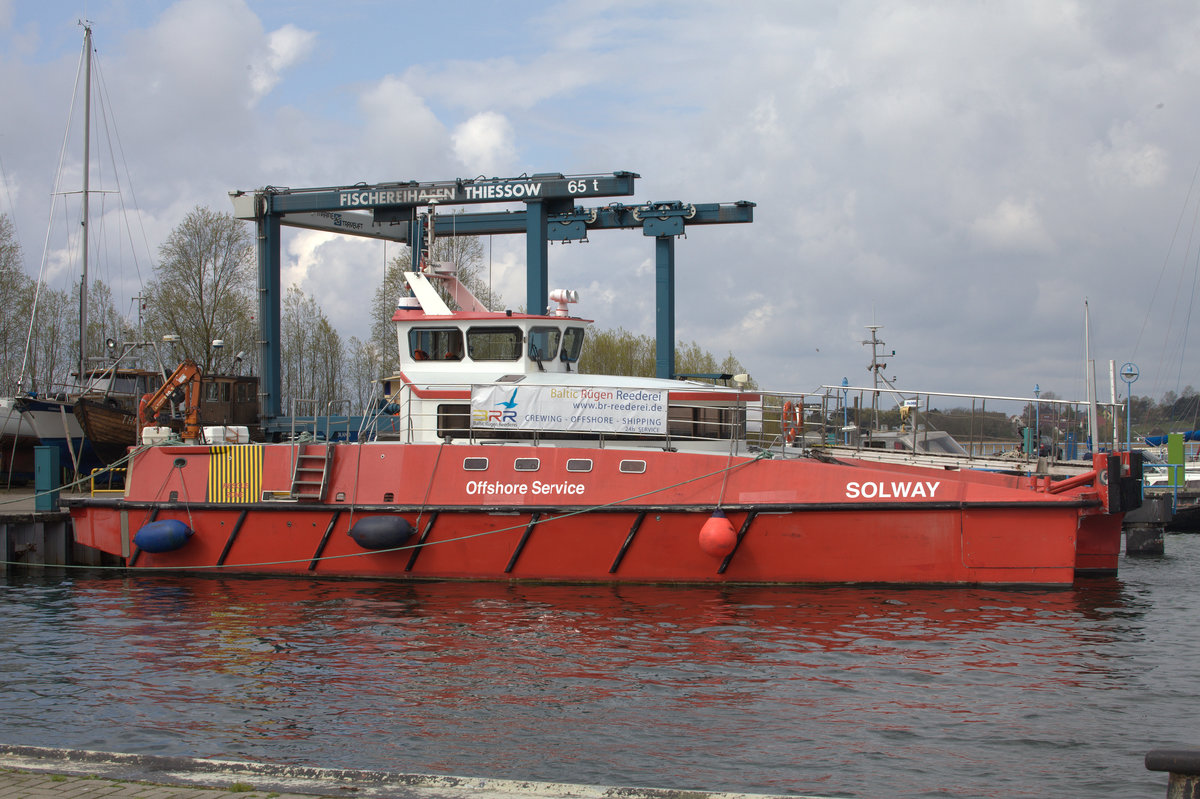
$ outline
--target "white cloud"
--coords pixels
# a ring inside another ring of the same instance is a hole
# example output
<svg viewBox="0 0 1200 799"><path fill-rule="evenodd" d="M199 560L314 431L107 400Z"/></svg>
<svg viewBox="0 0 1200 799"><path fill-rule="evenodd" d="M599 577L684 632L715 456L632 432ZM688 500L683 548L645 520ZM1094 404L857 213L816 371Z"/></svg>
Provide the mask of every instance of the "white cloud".
<svg viewBox="0 0 1200 799"><path fill-rule="evenodd" d="M1042 221L1035 202L1029 199L1021 201L1006 197L991 212L977 218L970 227L975 240L990 250L1005 252L1049 252L1053 250L1053 240Z"/></svg>
<svg viewBox="0 0 1200 799"><path fill-rule="evenodd" d="M1096 143L1091 150L1091 166L1094 171L1094 179L1100 186L1114 188L1117 183L1141 189L1159 187L1166 177L1168 166L1168 156L1162 147L1141 139L1137 127L1130 121L1111 127L1105 141Z"/></svg>
<svg viewBox="0 0 1200 799"><path fill-rule="evenodd" d="M124 78L138 83L143 103L186 120L197 120L224 110L233 102L248 108L253 102L252 76L257 53L266 49L260 21L241 0L181 0L166 9L152 27L132 36L132 70Z"/></svg>
<svg viewBox="0 0 1200 799"><path fill-rule="evenodd" d="M314 32L302 30L289 23L267 35L266 52L258 57L250 67L251 85L256 101L270 92L281 80L284 71L308 57L315 44L318 35Z"/></svg>
<svg viewBox="0 0 1200 799"><path fill-rule="evenodd" d="M1006 378L1029 366L1021 351L1037 350L1065 364L1076 357L1070 337L1011 323L1011 309L1029 303L1041 320L1073 317L1078 285L1088 285L1095 310L1118 320L1097 330L1098 348L1131 348L1150 292L1129 274L1166 251L1197 158L1191 135L1200 107L1200 7L1187 3L1107 7L1085 2L882 4L860 0L824 4L774 0L743 4L524 4L500 11L481 3L465 23L490 33L487 44L395 43L396 29L457 30L463 24L448 5L347 5L335 19L319 4L274 5L228 0L182 0L163 7L145 0L93 0L101 59L153 247L197 203L228 210L227 191L266 185L309 186L545 171L579 174L628 169L641 173L635 197L598 199L590 205L645 200L757 202L754 225L691 228L677 247L677 327L719 356L731 348L763 382L792 381L798 389L862 372L861 325L873 310L906 357L903 375L926 388L1004 390ZM78 52L73 18L48 4L0 2L0 83L7 88L0 135L8 181L21 189L19 221L24 239L40 249L47 197ZM582 312L604 326L654 332L653 240L626 229L591 233L592 244L550 249L551 285L586 288ZM352 325L381 253L311 238L286 266L338 324ZM496 237L495 279L513 308L525 303L523 236ZM1150 318L1144 340L1163 341L1159 315ZM986 364L968 347L970 339L989 342ZM127 25L113 29L107 18L122 13Z"/></svg>
<svg viewBox="0 0 1200 799"><path fill-rule="evenodd" d="M375 158L375 173L382 179L389 174L419 175L423 178L431 174L446 174L447 166L452 160L452 151L446 127L418 93L405 80L389 75L364 89L358 102L363 115L362 127L364 143Z"/></svg>
<svg viewBox="0 0 1200 799"><path fill-rule="evenodd" d="M284 237L286 256L281 264L281 284L285 290L295 284L307 295L314 297L334 327L347 339L351 336L367 339L372 321L369 310L376 289L382 280L385 260L399 254L402 245L391 243L386 249L381 241L326 232L290 228Z"/></svg>
<svg viewBox="0 0 1200 799"><path fill-rule="evenodd" d="M289 257L285 263L281 264L281 286L288 287L294 285L304 286L311 274L317 273L329 265L324 259L326 245L339 241L345 241L346 237L334 233L306 230L296 230L289 238L286 248Z"/></svg>
<svg viewBox="0 0 1200 799"><path fill-rule="evenodd" d="M508 119L501 114L489 111L474 115L455 130L452 140L456 158L464 165L468 174L494 176L504 175L510 173L517 162L513 128Z"/></svg>

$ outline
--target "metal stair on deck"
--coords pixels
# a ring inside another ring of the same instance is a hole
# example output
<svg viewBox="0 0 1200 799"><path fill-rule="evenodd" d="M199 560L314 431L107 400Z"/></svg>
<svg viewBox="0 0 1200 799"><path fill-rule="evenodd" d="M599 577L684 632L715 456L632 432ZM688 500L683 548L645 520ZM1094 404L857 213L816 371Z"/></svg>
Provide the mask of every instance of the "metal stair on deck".
<svg viewBox="0 0 1200 799"><path fill-rule="evenodd" d="M328 484L329 469L334 451L334 446L331 442L321 444L300 444L296 452L290 497L295 500L317 502L324 500Z"/></svg>

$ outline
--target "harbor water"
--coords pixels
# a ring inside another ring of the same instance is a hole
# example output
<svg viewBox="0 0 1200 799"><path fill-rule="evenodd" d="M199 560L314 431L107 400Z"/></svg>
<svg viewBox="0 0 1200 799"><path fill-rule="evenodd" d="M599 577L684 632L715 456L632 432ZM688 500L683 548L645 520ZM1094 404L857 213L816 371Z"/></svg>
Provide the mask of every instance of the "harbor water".
<svg viewBox="0 0 1200 799"><path fill-rule="evenodd" d="M1064 589L809 587L750 588L389 582L81 571L15 571L1 578L0 685L4 743L426 773L584 783L853 797L1160 797L1167 775L1145 771L1142 757L1153 748L1199 745L1200 652L1200 536L1169 535L1164 557L1122 558L1120 575Z"/></svg>

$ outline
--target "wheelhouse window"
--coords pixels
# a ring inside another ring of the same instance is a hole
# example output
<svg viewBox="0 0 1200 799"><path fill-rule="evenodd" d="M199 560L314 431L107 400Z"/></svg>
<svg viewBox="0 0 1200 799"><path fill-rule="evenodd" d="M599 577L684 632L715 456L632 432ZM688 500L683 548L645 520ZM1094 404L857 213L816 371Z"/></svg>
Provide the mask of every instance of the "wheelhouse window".
<svg viewBox="0 0 1200 799"><path fill-rule="evenodd" d="M569 327L564 332L562 348L560 356L561 360L572 363L578 361L582 349L584 337L584 327Z"/></svg>
<svg viewBox="0 0 1200 799"><path fill-rule="evenodd" d="M108 390L113 393L126 394L134 394L138 389L138 378L134 376L117 376L112 380Z"/></svg>
<svg viewBox="0 0 1200 799"><path fill-rule="evenodd" d="M229 403L231 396L231 384L227 382L210 381L205 385L204 396L205 402L214 403Z"/></svg>
<svg viewBox="0 0 1200 799"><path fill-rule="evenodd" d="M477 361L515 361L521 358L522 331L517 327L472 327L467 330L467 351L470 358Z"/></svg>
<svg viewBox="0 0 1200 799"><path fill-rule="evenodd" d="M534 327L530 330L528 351L530 358L536 361L543 361L552 360L557 356L561 331L556 327Z"/></svg>
<svg viewBox="0 0 1200 799"><path fill-rule="evenodd" d="M461 360L463 351L463 338L461 330L457 328L415 328L409 331L409 353L414 360Z"/></svg>

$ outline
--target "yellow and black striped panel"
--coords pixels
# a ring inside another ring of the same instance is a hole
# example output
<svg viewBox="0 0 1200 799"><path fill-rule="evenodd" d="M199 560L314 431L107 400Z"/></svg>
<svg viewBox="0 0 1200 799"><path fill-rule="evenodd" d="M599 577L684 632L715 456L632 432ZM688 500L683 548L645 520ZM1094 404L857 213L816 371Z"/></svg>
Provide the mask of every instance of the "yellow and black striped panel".
<svg viewBox="0 0 1200 799"><path fill-rule="evenodd" d="M210 459L206 501L216 503L233 503L254 502L260 500L263 452L261 445L221 445L209 447Z"/></svg>

